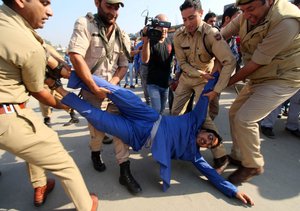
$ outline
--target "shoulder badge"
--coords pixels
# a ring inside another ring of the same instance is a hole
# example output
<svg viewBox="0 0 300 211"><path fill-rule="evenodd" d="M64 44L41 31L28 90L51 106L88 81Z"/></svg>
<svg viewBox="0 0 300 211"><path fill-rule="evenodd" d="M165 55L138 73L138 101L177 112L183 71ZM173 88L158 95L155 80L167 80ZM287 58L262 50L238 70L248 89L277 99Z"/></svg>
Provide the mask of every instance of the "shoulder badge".
<svg viewBox="0 0 300 211"><path fill-rule="evenodd" d="M94 21L94 17L93 13L89 12L86 14L86 18L92 23Z"/></svg>
<svg viewBox="0 0 300 211"><path fill-rule="evenodd" d="M222 38L220 33L218 33L214 36L217 41L221 40Z"/></svg>

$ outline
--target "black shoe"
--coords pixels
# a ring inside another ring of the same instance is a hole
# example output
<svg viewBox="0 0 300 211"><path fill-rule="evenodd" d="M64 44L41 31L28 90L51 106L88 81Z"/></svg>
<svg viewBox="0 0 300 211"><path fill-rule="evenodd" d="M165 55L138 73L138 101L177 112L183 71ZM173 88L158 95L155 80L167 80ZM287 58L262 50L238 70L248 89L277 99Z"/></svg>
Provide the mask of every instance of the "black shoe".
<svg viewBox="0 0 300 211"><path fill-rule="evenodd" d="M106 170L106 167L101 158L101 156L100 151L97 151L93 152L92 150L91 155L91 157L93 164L94 169L100 172L102 172Z"/></svg>
<svg viewBox="0 0 300 211"><path fill-rule="evenodd" d="M227 155L228 159L229 159L229 163L236 166L241 167L242 165L241 161L236 159L235 159L229 155Z"/></svg>
<svg viewBox="0 0 300 211"><path fill-rule="evenodd" d="M50 128L51 128L51 121L50 117L45 117L44 120L44 124Z"/></svg>
<svg viewBox="0 0 300 211"><path fill-rule="evenodd" d="M288 111L286 110L284 110L282 114L284 116L288 116Z"/></svg>
<svg viewBox="0 0 300 211"><path fill-rule="evenodd" d="M124 84L123 88L126 88L127 86L127 84Z"/></svg>
<svg viewBox="0 0 300 211"><path fill-rule="evenodd" d="M132 85L129 87L135 89L135 87L136 86Z"/></svg>
<svg viewBox="0 0 300 211"><path fill-rule="evenodd" d="M79 123L79 120L76 115L73 109L71 109L70 115L71 119L66 123L62 125L64 126L68 126L76 123Z"/></svg>
<svg viewBox="0 0 300 211"><path fill-rule="evenodd" d="M261 126L261 132L267 137L273 139L275 138L275 135L273 131L273 128L269 127L267 127Z"/></svg>
<svg viewBox="0 0 300 211"><path fill-rule="evenodd" d="M63 126L69 126L76 123L79 123L79 119L75 117L74 117L70 119L67 123L63 124Z"/></svg>
<svg viewBox="0 0 300 211"><path fill-rule="evenodd" d="M102 142L103 144L107 144L107 145L112 143L113 142L113 138L106 135L105 136Z"/></svg>
<svg viewBox="0 0 300 211"><path fill-rule="evenodd" d="M229 164L229 160L226 154L225 156L223 156L219 158L214 159L214 167L216 171L220 174L222 174L228 165Z"/></svg>
<svg viewBox="0 0 300 211"><path fill-rule="evenodd" d="M126 186L126 187L131 194L135 195L141 192L142 190L140 186L131 174L130 169L130 163L131 162L127 161L120 164L120 172L119 183L122 185Z"/></svg>
<svg viewBox="0 0 300 211"><path fill-rule="evenodd" d="M286 127L286 129L285 127L286 131L290 132L291 134L298 138L300 138L300 133L299 129L295 130L292 130Z"/></svg>

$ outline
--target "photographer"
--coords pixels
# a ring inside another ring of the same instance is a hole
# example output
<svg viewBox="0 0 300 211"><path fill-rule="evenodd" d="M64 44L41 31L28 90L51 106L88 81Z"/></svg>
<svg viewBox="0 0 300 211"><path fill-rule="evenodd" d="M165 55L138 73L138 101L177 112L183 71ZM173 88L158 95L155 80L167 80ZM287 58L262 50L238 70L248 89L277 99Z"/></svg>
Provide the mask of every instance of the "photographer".
<svg viewBox="0 0 300 211"><path fill-rule="evenodd" d="M160 14L155 17L155 19L151 19L151 24L144 27L143 32L143 37L142 60L143 63L148 63L148 68L147 87L150 98L151 107L155 109L158 113L162 114L164 111L169 92L168 84L171 71L171 64L174 54L174 48L171 39L167 37L168 35L168 29L170 25L167 18L164 14Z"/></svg>

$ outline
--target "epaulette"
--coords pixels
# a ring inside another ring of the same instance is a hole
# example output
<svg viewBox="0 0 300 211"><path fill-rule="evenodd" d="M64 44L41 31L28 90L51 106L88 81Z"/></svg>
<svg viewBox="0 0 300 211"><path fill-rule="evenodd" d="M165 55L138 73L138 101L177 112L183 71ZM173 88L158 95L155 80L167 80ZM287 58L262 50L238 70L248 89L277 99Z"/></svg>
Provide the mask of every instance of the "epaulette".
<svg viewBox="0 0 300 211"><path fill-rule="evenodd" d="M86 17L91 23L94 22L95 18L94 19L94 14L90 12L89 11L86 15Z"/></svg>
<svg viewBox="0 0 300 211"><path fill-rule="evenodd" d="M186 27L182 26L176 30L174 36L179 36L184 33L184 30L185 28Z"/></svg>

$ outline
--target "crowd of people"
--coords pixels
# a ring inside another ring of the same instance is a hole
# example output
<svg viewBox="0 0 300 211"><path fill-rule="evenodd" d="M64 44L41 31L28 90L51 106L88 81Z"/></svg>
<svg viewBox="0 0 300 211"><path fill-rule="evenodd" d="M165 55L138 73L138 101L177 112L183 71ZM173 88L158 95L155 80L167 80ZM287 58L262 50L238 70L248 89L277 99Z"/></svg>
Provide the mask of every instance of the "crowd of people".
<svg viewBox="0 0 300 211"><path fill-rule="evenodd" d="M168 35L168 26L157 24L155 28L155 36L150 35L149 27L145 26L140 32L140 42L132 42L129 37L116 23L120 8L125 6L122 0L95 0L97 14L88 13L76 20L67 51L71 64L62 59L46 45L35 29L44 28L45 20L53 15L50 1L31 0L31 1L4 0L0 8L0 27L1 31L0 46L0 148L9 152L25 160L28 164L29 177L34 190L34 206L41 206L55 186L55 180L46 177L46 171L52 172L59 180L77 210L98 210L98 196L88 191L79 169L60 141L58 135L49 127L48 116L43 112L44 122L26 103L31 96L38 100L42 105L65 110L72 116L69 125L78 122L74 110L87 119L90 138L89 144L91 161L95 170L102 173L107 168L101 156L102 146L107 138L107 134L113 136L115 156L120 169L119 183L125 187L132 195L141 194L142 188L130 171L130 146L135 152L146 146L151 149L152 155L159 165L164 192L170 187L171 173L171 159L178 159L191 162L215 187L227 196L239 199L243 204L254 205L254 201L246 193L239 191L236 186L248 181L264 172L264 160L260 144L260 129L270 137L275 120L283 103L290 99L289 115L286 130L296 136L300 136L298 121L299 116L300 62L300 18L299 1L295 0L291 3L286 0L236 0L236 4L225 9L221 24L217 24L216 15L212 11L203 18L203 10L200 0L185 0L178 6L182 16L183 26L176 30L172 39ZM231 153L227 153L214 120L219 111L219 98L224 89L241 81L245 84L229 109L229 119L232 142ZM145 99L145 103L128 88L134 88L133 79L135 69L135 83L140 77ZM200 152L199 147L210 149L213 155L214 166L210 166ZM60 81L62 77L68 79L68 87L75 89L81 88L80 97L65 90ZM230 163L238 167L227 179L223 179L222 174ZM164 14L157 14L156 21L167 23L168 17ZM170 106L170 115L166 115L165 109L169 96L173 97ZM124 87L119 86L124 76L126 80ZM272 117L271 124L266 123ZM104 104L105 99L110 103Z"/></svg>

